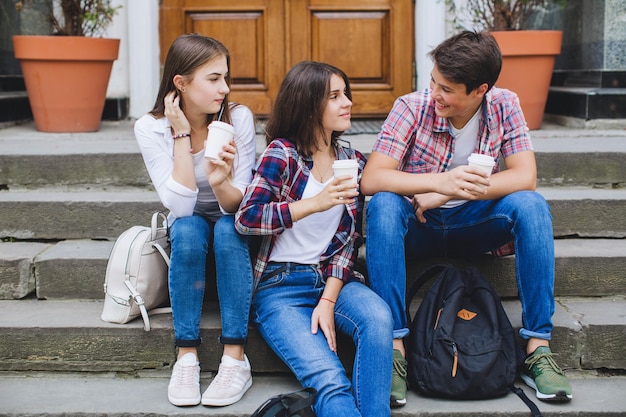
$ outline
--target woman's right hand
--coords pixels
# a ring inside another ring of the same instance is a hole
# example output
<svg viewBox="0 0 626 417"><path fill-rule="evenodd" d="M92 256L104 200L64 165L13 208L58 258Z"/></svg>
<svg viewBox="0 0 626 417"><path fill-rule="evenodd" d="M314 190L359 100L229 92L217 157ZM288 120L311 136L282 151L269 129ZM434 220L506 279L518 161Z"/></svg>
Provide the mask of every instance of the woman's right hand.
<svg viewBox="0 0 626 417"><path fill-rule="evenodd" d="M335 178L319 193L314 197L303 199L289 203L292 219L296 219L300 220L311 214L325 211L335 206L349 203L348 199L357 197L359 193L357 190L357 184L347 181L351 177L347 175Z"/></svg>
<svg viewBox="0 0 626 417"><path fill-rule="evenodd" d="M347 175L335 178L318 194L314 198L316 200L321 212L329 209L334 206L342 204L346 204L346 199L357 197L359 193L357 190L358 184L348 181L351 177Z"/></svg>
<svg viewBox="0 0 626 417"><path fill-rule="evenodd" d="M164 108L165 106L164 115L166 116L170 123L173 135L178 134L191 132L190 124L180 106L180 97L176 91L171 91L164 97Z"/></svg>

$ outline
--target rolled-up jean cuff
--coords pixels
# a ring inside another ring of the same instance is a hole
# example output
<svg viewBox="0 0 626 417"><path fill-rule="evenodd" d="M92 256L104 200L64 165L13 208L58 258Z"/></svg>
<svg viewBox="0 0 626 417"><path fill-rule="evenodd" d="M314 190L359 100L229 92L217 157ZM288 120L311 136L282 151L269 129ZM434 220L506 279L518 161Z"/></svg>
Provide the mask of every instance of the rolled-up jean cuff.
<svg viewBox="0 0 626 417"><path fill-rule="evenodd" d="M551 333L540 333L529 331L523 328L522 327L519 331L520 336L525 340L532 338L534 338L551 341Z"/></svg>
<svg viewBox="0 0 626 417"><path fill-rule="evenodd" d="M393 330L393 338L396 339L402 339L409 335L409 329L407 328L402 328L404 329Z"/></svg>
<svg viewBox="0 0 626 417"><path fill-rule="evenodd" d="M194 340L175 340L175 344L177 347L181 347L185 348L190 347L197 347L201 345L202 341L201 339L196 339Z"/></svg>
<svg viewBox="0 0 626 417"><path fill-rule="evenodd" d="M218 339L218 341L223 345L245 345L246 343L246 338L230 338L222 336L221 335Z"/></svg>

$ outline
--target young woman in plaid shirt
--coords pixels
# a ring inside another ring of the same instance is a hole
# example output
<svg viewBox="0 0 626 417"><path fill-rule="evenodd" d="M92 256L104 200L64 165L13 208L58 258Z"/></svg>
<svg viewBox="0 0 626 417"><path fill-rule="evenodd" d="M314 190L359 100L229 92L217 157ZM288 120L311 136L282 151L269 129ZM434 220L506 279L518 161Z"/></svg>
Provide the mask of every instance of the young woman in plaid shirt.
<svg viewBox="0 0 626 417"><path fill-rule="evenodd" d="M236 226L239 233L261 236L261 245L254 269L256 290L253 300L253 319L267 343L290 368L303 386L316 388L318 394L314 407L318 417L335 416L390 416L389 393L391 380L392 326L390 312L386 304L363 283L364 277L353 269L361 241L361 220L364 198L347 176L334 178L332 164L337 159L355 159L359 161L358 178L366 161L360 152L339 145L337 137L350 127L351 93L346 75L336 67L317 62L300 62L289 71L280 88L273 111L266 128L268 146L257 164L256 171L236 216ZM337 332L353 337L356 348L351 382L337 354Z"/></svg>

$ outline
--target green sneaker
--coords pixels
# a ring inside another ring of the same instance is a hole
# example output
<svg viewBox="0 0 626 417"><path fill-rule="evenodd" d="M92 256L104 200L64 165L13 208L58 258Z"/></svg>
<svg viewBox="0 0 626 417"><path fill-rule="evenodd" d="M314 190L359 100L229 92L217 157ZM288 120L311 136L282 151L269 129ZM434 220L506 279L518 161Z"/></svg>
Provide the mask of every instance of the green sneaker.
<svg viewBox="0 0 626 417"><path fill-rule="evenodd" d="M549 347L540 346L530 355L526 358L525 363L527 372L522 373L521 377L525 383L536 391L536 395L539 400L551 402L564 402L572 400L572 389L563 372L553 359L553 355Z"/></svg>
<svg viewBox="0 0 626 417"><path fill-rule="evenodd" d="M390 399L390 407L398 407L406 404L406 399L407 385L406 381L407 377L407 360L404 358L399 350L393 349L392 385Z"/></svg>

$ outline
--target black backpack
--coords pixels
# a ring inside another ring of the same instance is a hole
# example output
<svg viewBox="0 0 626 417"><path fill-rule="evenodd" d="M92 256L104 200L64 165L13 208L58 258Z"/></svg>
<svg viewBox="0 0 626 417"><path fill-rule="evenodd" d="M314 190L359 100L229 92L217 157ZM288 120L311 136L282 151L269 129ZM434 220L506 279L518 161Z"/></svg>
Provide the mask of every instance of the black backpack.
<svg viewBox="0 0 626 417"><path fill-rule="evenodd" d="M317 392L314 388L306 388L297 391L274 396L265 401L250 417L315 417L312 405L315 400Z"/></svg>
<svg viewBox="0 0 626 417"><path fill-rule="evenodd" d="M501 397L512 391L517 393L531 409L536 417L541 415L533 402L514 384L517 373L523 363L524 353L515 336L515 332L503 308L499 297L488 281L476 267L460 269L452 265L434 265L419 275L409 288L407 295L407 313L410 325L410 332L407 345L408 377L409 386L425 396L472 400ZM411 302L421 287L436 275L436 280L425 295L413 320L409 311Z"/></svg>

